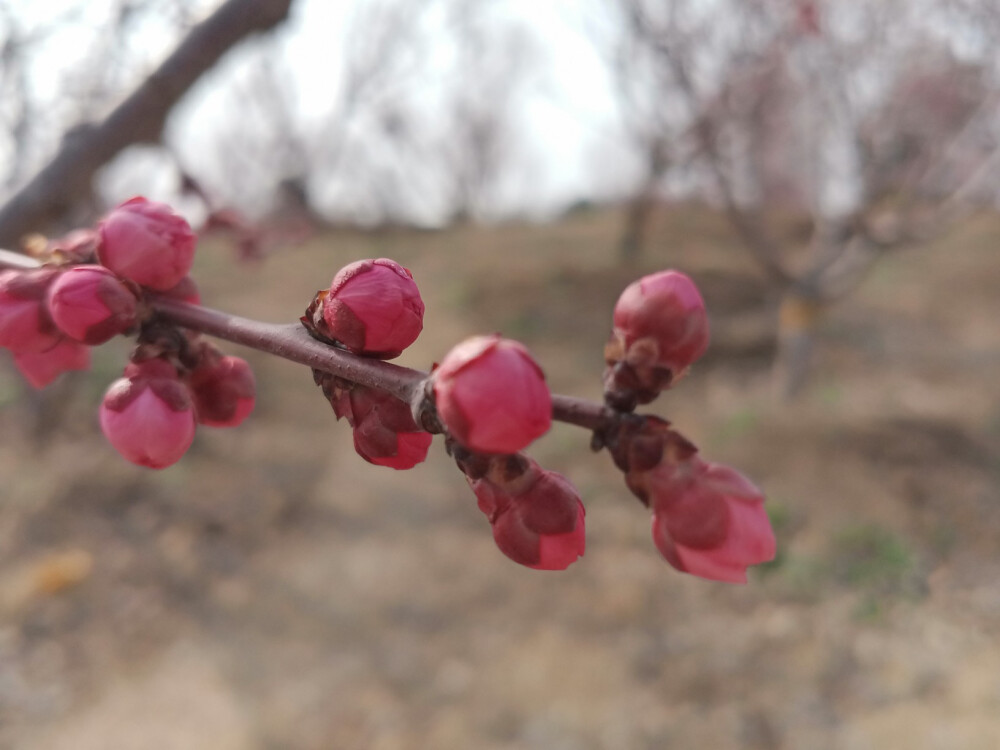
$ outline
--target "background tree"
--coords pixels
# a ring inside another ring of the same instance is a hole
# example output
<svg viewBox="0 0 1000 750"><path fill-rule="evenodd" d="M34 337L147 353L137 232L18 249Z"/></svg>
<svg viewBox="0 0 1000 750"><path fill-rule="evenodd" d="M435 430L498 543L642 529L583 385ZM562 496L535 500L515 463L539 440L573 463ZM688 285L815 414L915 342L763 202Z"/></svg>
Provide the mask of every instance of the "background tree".
<svg viewBox="0 0 1000 750"><path fill-rule="evenodd" d="M985 49L959 59L959 41L971 22L947 2L929 3L919 11L901 4L731 2L709 8L693 3L660 4L629 0L621 30L656 73L645 77L648 101L669 102L684 115L669 132L674 158L697 176L691 189L720 204L745 246L781 297L779 375L785 395L794 394L805 378L818 319L829 305L849 294L881 255L940 231L955 219L957 210L995 199L994 155L1000 142L995 131L997 72ZM642 221L648 221L650 198L670 175L658 148L644 153L650 166L627 213L629 219L623 247L635 254ZM790 213L804 215L810 228L805 239L783 240L777 221ZM650 132L661 132L658 117L647 114Z"/></svg>

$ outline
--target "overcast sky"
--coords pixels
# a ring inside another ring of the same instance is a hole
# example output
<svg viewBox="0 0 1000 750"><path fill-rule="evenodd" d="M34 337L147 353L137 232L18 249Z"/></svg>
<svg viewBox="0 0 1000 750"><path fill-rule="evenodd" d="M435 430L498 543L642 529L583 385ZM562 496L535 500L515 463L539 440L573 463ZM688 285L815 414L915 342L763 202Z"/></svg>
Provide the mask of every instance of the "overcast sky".
<svg viewBox="0 0 1000 750"><path fill-rule="evenodd" d="M540 59L513 104L512 120L520 133L518 165L503 183L495 201L497 212L548 214L581 197L604 197L623 193L633 181L637 167L621 143L607 70L595 47L593 38L601 36L603 18L594 0L507 0L487 7L508 17L497 21L524 29ZM302 120L320 119L328 107L332 80L336 80L344 31L351 14L363 0L295 0L291 18L272 40L251 41L229 55L193 89L168 123L167 138L190 163L210 165L214 131L228 119L239 119L240 102L231 94L232 83L246 73L262 43L295 76L287 84ZM47 0L40 2L14 1L19 25L24 30L42 28L54 18L71 17L41 48L30 78L39 101L48 102L56 114L50 121L73 120L74 112L60 112L59 93L75 73L108 55L94 29L105 24L113 0ZM134 25L120 69L105 68L106 85L125 93L168 54L176 43L176 31L166 19L153 13ZM137 190L167 198L175 177L157 166L166 160L154 152L143 150L117 162L100 183L106 198L113 201ZM217 6L216 0L197 0L189 5L202 16ZM44 154L28 154L37 163ZM433 80L421 84L433 89Z"/></svg>

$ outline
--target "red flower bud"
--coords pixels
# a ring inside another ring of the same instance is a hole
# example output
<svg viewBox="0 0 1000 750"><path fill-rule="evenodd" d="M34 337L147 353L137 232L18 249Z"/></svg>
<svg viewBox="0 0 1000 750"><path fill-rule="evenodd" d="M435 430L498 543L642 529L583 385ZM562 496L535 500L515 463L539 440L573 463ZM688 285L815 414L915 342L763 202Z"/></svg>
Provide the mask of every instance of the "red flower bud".
<svg viewBox="0 0 1000 750"><path fill-rule="evenodd" d="M652 531L655 544L666 560L677 569L707 579L737 583L747 583L746 567L772 560L776 550L774 534L763 506L764 496L751 482L734 469L724 465L708 463L695 457L677 464L664 463L646 473L645 484L653 510Z"/></svg>
<svg viewBox="0 0 1000 750"><path fill-rule="evenodd" d="M518 342L491 335L470 338L454 347L433 374L435 399L438 412L450 435L465 447L476 452L507 454L518 452L549 430L551 423L551 396L541 369L523 345Z"/></svg>
<svg viewBox="0 0 1000 750"><path fill-rule="evenodd" d="M422 328L424 305L410 271L390 259L381 258L357 261L341 269L332 280L330 288L323 302L323 316L328 328L328 334L353 352L388 359L396 357L417 338Z"/></svg>
<svg viewBox="0 0 1000 750"><path fill-rule="evenodd" d="M433 437L430 433L421 430L414 420L409 405L385 392L357 385L337 389L331 403L338 418L345 417L352 426L355 450L363 458L371 463L399 470L409 469L425 460Z"/></svg>
<svg viewBox="0 0 1000 750"><path fill-rule="evenodd" d="M509 482L497 481L495 475L468 481L477 497L479 508L489 519L497 546L503 553L516 562L531 568L547 570L563 570L585 553L585 509L573 485L561 474L543 469L531 459L526 459L528 467L524 473Z"/></svg>
<svg viewBox="0 0 1000 750"><path fill-rule="evenodd" d="M704 354L709 342L708 319L702 297L689 277L677 271L663 271L643 278L629 285L621 295L614 309L612 338L606 347L605 354L608 367L605 374L605 390L610 402L626 408L653 400L662 389L669 387L683 376L691 364ZM629 393L634 399L629 404Z"/></svg>
<svg viewBox="0 0 1000 750"><path fill-rule="evenodd" d="M249 364L240 357L215 355L194 369L190 375L189 382L199 422L212 427L235 427L242 423L253 410L255 403L255 378Z"/></svg>
<svg viewBox="0 0 1000 750"><path fill-rule="evenodd" d="M43 352L24 352L15 354L14 361L18 369L33 387L40 389L48 385L64 372L74 370L89 370L91 360L89 347L66 338L62 338L55 344Z"/></svg>
<svg viewBox="0 0 1000 750"><path fill-rule="evenodd" d="M48 309L53 321L62 332L74 340L90 345L97 345L107 341L116 335L126 332L136 324L137 299L130 289L118 279L116 275L104 267L95 265L83 265L74 267L63 273L53 282L48 292Z"/></svg>
<svg viewBox="0 0 1000 750"><path fill-rule="evenodd" d="M5 347L16 353L39 353L50 349L58 343L62 336L52 323L44 303L48 288L60 273L57 268L45 267L35 270L17 271L11 270L0 273L0 347Z"/></svg>
<svg viewBox="0 0 1000 750"><path fill-rule="evenodd" d="M141 466L160 469L176 463L191 445L195 434L196 418L189 390L180 380L173 366L160 358L130 364L125 368L124 377L114 382L107 391L100 409L100 421L102 430L113 447L126 459Z"/></svg>
<svg viewBox="0 0 1000 750"><path fill-rule="evenodd" d="M100 241L98 256L99 262L116 273L151 289L162 291L171 289L186 276L192 265L196 241L195 235L186 220L174 213L168 205L149 201L142 197L135 197L113 209L99 224Z"/></svg>

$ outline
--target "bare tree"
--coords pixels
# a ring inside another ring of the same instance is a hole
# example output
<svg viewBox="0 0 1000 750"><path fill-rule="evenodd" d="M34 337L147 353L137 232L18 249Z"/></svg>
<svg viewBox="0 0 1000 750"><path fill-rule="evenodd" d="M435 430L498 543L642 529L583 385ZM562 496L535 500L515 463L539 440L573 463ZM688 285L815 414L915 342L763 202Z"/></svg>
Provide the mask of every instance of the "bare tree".
<svg viewBox="0 0 1000 750"><path fill-rule="evenodd" d="M794 393L805 379L818 321L828 307L851 292L884 253L926 239L951 224L991 180L995 197L999 135L995 126L1000 85L991 58L960 62L951 50L954 40L939 33L927 11L945 14L955 9L945 0L924 3L918 12L901 3L825 2L802 0L789 4L744 0L706 6L680 0L666 6L644 0L623 0L629 16L623 30L659 71L646 79L661 85L646 95L683 104L683 132L669 130L672 161L685 160L702 170L701 191L721 203L739 238L782 297L779 368L784 394ZM800 211L809 217L813 232L806 242L789 246L770 225L777 209ZM651 184L644 181L637 195L647 195Z"/></svg>
<svg viewBox="0 0 1000 750"><path fill-rule="evenodd" d="M0 243L16 243L24 233L45 228L67 214L74 203L89 196L92 190L91 181L97 169L126 147L138 143L157 143L160 139L165 119L175 104L198 78L228 50L248 35L273 28L287 16L292 0L228 0L203 22L192 29L170 56L98 124L84 123L68 132L64 137L57 153L47 165L0 208Z"/></svg>
<svg viewBox="0 0 1000 750"><path fill-rule="evenodd" d="M498 189L516 153L516 127L512 119L515 104L526 83L529 72L539 67L540 59L534 41L517 19L500 17L496 12L497 6L481 0L458 0L451 4L449 35L453 51L450 69L443 83L445 87L443 105L446 121L436 148L446 183L451 219L455 221L482 218L495 202Z"/></svg>

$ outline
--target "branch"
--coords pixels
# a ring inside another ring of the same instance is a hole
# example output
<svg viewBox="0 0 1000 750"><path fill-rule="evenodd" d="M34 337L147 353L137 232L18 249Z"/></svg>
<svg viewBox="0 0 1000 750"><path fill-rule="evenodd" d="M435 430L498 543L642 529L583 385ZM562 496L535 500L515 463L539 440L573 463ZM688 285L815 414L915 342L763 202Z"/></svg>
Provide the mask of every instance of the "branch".
<svg viewBox="0 0 1000 750"><path fill-rule="evenodd" d="M134 144L158 141L169 112L186 91L230 49L250 34L271 29L287 17L292 0L228 0L206 20L194 28L171 55L123 102L100 124L80 127L66 135L59 151L48 165L0 209L0 243L15 244L25 234L42 228L64 214L76 200L90 192L92 179L97 170L125 148Z"/></svg>
<svg viewBox="0 0 1000 750"><path fill-rule="evenodd" d="M407 403L416 404L424 397L429 373L420 370L404 367L380 360L362 357L314 339L301 324L273 324L236 316L220 311L151 294L149 298L153 309L162 319L187 329L203 333L333 374L351 382L385 391ZM593 430L603 430L622 417L622 413L595 402L553 393L553 419ZM25 255L0 249L0 269L26 270L39 267L39 262Z"/></svg>

